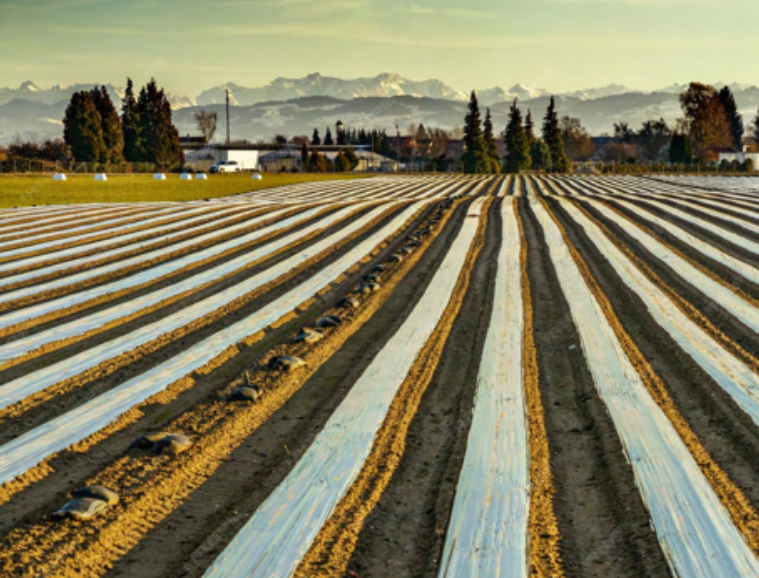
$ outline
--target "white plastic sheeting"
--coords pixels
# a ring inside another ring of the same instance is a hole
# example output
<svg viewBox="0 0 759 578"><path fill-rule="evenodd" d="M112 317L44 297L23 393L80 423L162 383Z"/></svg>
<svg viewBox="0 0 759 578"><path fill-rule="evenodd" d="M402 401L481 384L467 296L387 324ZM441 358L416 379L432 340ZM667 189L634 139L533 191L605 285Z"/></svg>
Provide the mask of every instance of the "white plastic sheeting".
<svg viewBox="0 0 759 578"><path fill-rule="evenodd" d="M631 212L640 216L666 231L690 246L697 251L754 282L759 283L759 270L752 266L726 253L710 243L704 241L669 220L662 218L646 209L628 201L626 195L598 195L584 191L581 196L588 198L598 197L609 200L626 208Z"/></svg>
<svg viewBox="0 0 759 578"><path fill-rule="evenodd" d="M606 238L598 227L584 216L577 208L568 203L565 207L575 221L582 226L592 241L615 269L624 283L639 296L654 319L702 369L714 379L758 425L759 423L759 377L738 359L723 348L676 307L667 296L650 281ZM734 311L745 311L738 296L716 291L713 280L710 285L705 284L700 288L705 292L714 290L713 296L725 299L719 302L725 307ZM758 311L754 310L746 320L747 324L756 323ZM678 267L678 262L671 261L669 266Z"/></svg>
<svg viewBox="0 0 759 578"><path fill-rule="evenodd" d="M613 202L625 207L631 212L640 216L654 224L662 228L675 237L686 243L703 254L754 282L759 284L759 270L741 260L730 255L713 245L704 241L677 225L635 204L614 196ZM746 239L745 244L739 245L751 250L746 244L750 242Z"/></svg>
<svg viewBox="0 0 759 578"><path fill-rule="evenodd" d="M639 242L655 257L666 264L676 273L682 277L695 288L730 312L755 331L759 333L759 310L740 297L735 293L702 272L652 236L646 233L627 219L619 215L601 203L590 204L599 212L613 222L633 238ZM564 208L573 215L576 221L582 221L583 225L588 222L577 210L574 206L568 203L563 203Z"/></svg>
<svg viewBox="0 0 759 578"><path fill-rule="evenodd" d="M529 576L528 535L530 473L523 362L524 315L522 297L520 254L521 241L513 204L509 199L502 206L503 238L498 258L493 308L479 371L472 422L438 574L442 578L516 578Z"/></svg>
<svg viewBox="0 0 759 578"><path fill-rule="evenodd" d="M195 175L195 179L198 180L208 180L208 176L206 174L202 173L196 173Z"/></svg>
<svg viewBox="0 0 759 578"><path fill-rule="evenodd" d="M692 196L681 198L682 193L664 193L651 189L644 189L630 185L625 185L617 189L610 189L608 182L596 188L611 192L614 197L621 196L651 203L665 210L672 205L660 203L657 199L665 199L675 205L674 210L680 214L691 214L679 210L678 207L690 208L698 213L709 215L728 222L723 228L735 225L746 230L759 233L759 225L752 221L733 215L725 213L719 209L736 211L741 210L745 212L754 212L754 218L758 217L755 212L758 207L740 209L722 202L706 199L698 198L698 202L717 207L716 209L691 201Z"/></svg>
<svg viewBox="0 0 759 578"><path fill-rule="evenodd" d="M290 473L266 500L205 573L205 578L234 577L258 578L290 576L324 524L360 472L392 402L418 355L437 325L448 304L478 227L479 219L468 217L423 296L403 324L380 351L360 377L309 448ZM476 199L470 208L469 215L478 215L483 199Z"/></svg>
<svg viewBox="0 0 759 578"><path fill-rule="evenodd" d="M0 386L0 409L54 384L82 373L107 360L127 352L203 317L236 299L270 283L337 242L356 231L388 209L384 205L354 220L341 230L307 247L296 254L222 291L218 292L175 313L140 327L132 332L96 346ZM266 247L257 250L260 258L271 251ZM344 216L354 211L353 206L342 210ZM322 228L317 225L314 229Z"/></svg>
<svg viewBox="0 0 759 578"><path fill-rule="evenodd" d="M53 454L90 436L117 419L121 414L206 364L230 346L270 325L314 295L337 278L405 223L425 203L419 202L407 207L380 229L344 255L284 295L242 320L209 337L163 363L71 411L43 424L0 447L0 484L12 480Z"/></svg>
<svg viewBox="0 0 759 578"><path fill-rule="evenodd" d="M210 258L291 225L300 220L309 217L322 209L318 208L304 213L300 213L290 218L282 220L247 234L187 255L130 275L122 279L48 301L0 314L0 329L61 309L82 303L104 294L112 293L133 287L166 276L194 263ZM291 209L282 209L259 217L269 219L274 218Z"/></svg>
<svg viewBox="0 0 759 578"><path fill-rule="evenodd" d="M0 294L0 303L10 301L33 294L39 293L81 282L81 281L109 273L156 258L170 254L181 249L190 248L208 240L246 228L256 223L268 220L274 217L276 213L267 213L235 225L220 229L173 244L125 259L103 265L77 273L45 282L36 284L33 286ZM4 284L32 278L57 270L58 265L51 266L4 278L0 282L0 287ZM143 271L143 282L153 279L150 275L145 275ZM174 236L181 235L182 231L171 234ZM71 266L70 262L66 262L64 268ZM137 278L139 274L132 276Z"/></svg>
<svg viewBox="0 0 759 578"><path fill-rule="evenodd" d="M72 225L76 226L77 220L88 220L94 218L108 218L109 215L102 215L103 210L88 213L80 212L76 212L65 217L61 217L53 219L41 219L32 221L15 227L11 227L6 231L0 229L0 241L6 240L10 237L15 237L24 232L18 230L19 228L32 230L35 236L41 236L52 229L60 229L65 228L68 233L68 227ZM55 222L65 218L69 221L65 223ZM32 236L22 239L28 242ZM132 215L140 211L136 208ZM122 211L120 216L124 216L126 213ZM145 209L142 209L141 213L145 213ZM48 220L50 224L45 224ZM121 211L117 208L116 211ZM58 232L59 236L62 233ZM108 211L109 213L114 211Z"/></svg>
<svg viewBox="0 0 759 578"><path fill-rule="evenodd" d="M193 180L193 174L191 173L181 173L179 177L180 180L186 180L188 181Z"/></svg>
<svg viewBox="0 0 759 578"><path fill-rule="evenodd" d="M153 179L156 180L167 180L167 178L165 174L159 173L157 173L153 175Z"/></svg>
<svg viewBox="0 0 759 578"><path fill-rule="evenodd" d="M226 260L213 267L204 268L194 275L179 282L137 298L74 320L57 326L52 330L29 335L0 346L0 361L6 361L27 353L43 345L82 334L102 326L116 319L130 315L138 311L159 303L166 299L221 278L254 262L269 256L276 251L313 233L336 224L362 205L358 205L335 212L300 230L278 238L252 251L232 259ZM279 222L258 234L263 235L307 219L314 216L322 208L316 208Z"/></svg>
<svg viewBox="0 0 759 578"><path fill-rule="evenodd" d="M192 233L197 229L213 226L219 227L246 214L238 209L223 209L211 213L197 208L180 214L186 216L200 212L204 214L179 221L133 232L120 234L118 230L110 231L112 235L106 239L80 246L63 249L20 259L7 263L0 264L0 272L7 273L21 267L58 260L52 264L26 272L8 275L0 279L0 287L31 279L91 262L95 259L102 259L114 257L139 249L149 249L153 245L161 246L172 239ZM76 258L78 254L96 249L108 247L116 243L125 243L152 234L164 232L152 238L121 246L92 255ZM166 215L141 222L141 224L148 224L166 219ZM212 216L219 217L213 221L195 226L199 222L207 219ZM118 229L126 232L138 225L131 225ZM251 213L261 209L250 207ZM69 260L61 260L65 257L76 257ZM228 212L234 214L224 217Z"/></svg>
<svg viewBox="0 0 759 578"><path fill-rule="evenodd" d="M175 215L179 218L185 211L180 212L175 209L168 209L164 208L147 214L136 214L120 215L116 218L103 220L99 222L68 229L64 232L57 231L30 235L25 238L0 242L0 257L6 258L12 256L47 249L77 241L84 241L89 238L115 234L123 230L127 230L167 219ZM103 244L111 244L115 242L113 237L99 243L90 243L85 246L76 248L77 251L84 251ZM3 247L15 245L21 242L31 242L35 243L13 250L2 250ZM95 231L90 230L108 225L108 229ZM19 261L15 261L13 265L17 265ZM197 212L198 208L191 211ZM49 258L50 253L44 258Z"/></svg>
<svg viewBox="0 0 759 578"><path fill-rule="evenodd" d="M89 218L97 214L108 213L124 209L124 205L89 205L87 206L75 205L76 206L35 208L34 210L24 211L19 209L9 213L10 217L0 219L0 234L6 234L7 229L14 229L20 227L34 226L43 223L51 223L80 218ZM17 221L26 221L21 223Z"/></svg>
<svg viewBox="0 0 759 578"><path fill-rule="evenodd" d="M572 258L560 232L540 203L534 203L534 210L542 227L559 282L568 302L575 325L580 336L584 355L596 387L612 418L631 465L644 502L648 509L661 546L674 574L679 578L759 577L759 564L671 423L653 399L630 361Z"/></svg>
<svg viewBox="0 0 759 578"><path fill-rule="evenodd" d="M683 185L691 185L699 187L710 187L734 192L747 193L759 193L759 177L740 177L680 175L676 176L658 176L657 180Z"/></svg>
<svg viewBox="0 0 759 578"><path fill-rule="evenodd" d="M95 174L94 179L96 181L107 181L108 179L107 175L104 173L98 173L100 174Z"/></svg>
<svg viewBox="0 0 759 578"><path fill-rule="evenodd" d="M29 240L33 240L36 242L31 245L9 250L2 250L1 247L18 244L20 240L8 241L0 243L0 256L6 258L14 256L56 247L57 246L79 241L81 242L91 238L109 234L110 230L96 231L78 235L73 233L81 231L88 231L94 228L104 225L115 226L121 223L129 222L123 225L124 229L132 228L140 225L140 221L134 221L140 216L137 214L130 214L125 216L123 215L115 219L109 219L97 224L92 224L80 227L76 227L66 233L72 236L62 237L60 233L47 233L37 236L30 236ZM46 241L43 239L53 237L52 240ZM78 251L86 250L79 246ZM161 218L166 219L166 213ZM162 212L166 212L165 208Z"/></svg>
<svg viewBox="0 0 759 578"><path fill-rule="evenodd" d="M66 181L67 179L66 174L62 173L57 173L53 175L53 180L58 181Z"/></svg>

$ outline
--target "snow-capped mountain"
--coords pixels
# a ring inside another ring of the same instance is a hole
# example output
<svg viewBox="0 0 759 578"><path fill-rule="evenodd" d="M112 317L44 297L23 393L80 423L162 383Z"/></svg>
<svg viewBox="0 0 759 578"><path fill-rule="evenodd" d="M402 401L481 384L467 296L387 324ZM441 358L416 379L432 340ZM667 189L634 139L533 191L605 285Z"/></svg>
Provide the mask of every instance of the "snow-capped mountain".
<svg viewBox="0 0 759 578"><path fill-rule="evenodd" d="M81 83L70 85L57 84L49 88L42 88L29 79L16 88L0 88L0 105L19 99L49 105L53 105L63 101L68 102L76 91L91 90L96 83ZM195 103L193 99L188 97L167 93L172 108L176 110L184 107L193 106ZM111 84L105 84L107 91L118 108L124 93L124 87L118 87Z"/></svg>
<svg viewBox="0 0 759 578"><path fill-rule="evenodd" d="M550 92L543 89L533 89L521 84L516 84L507 91L511 99L516 98L520 100L529 100L546 96L550 96Z"/></svg>
<svg viewBox="0 0 759 578"><path fill-rule="evenodd" d="M437 79L418 81L408 79L397 74L384 73L372 78L342 79L323 76L317 72L300 79L277 78L264 87L252 88L244 87L234 83L229 83L211 88L201 93L196 100L198 105L222 104L225 100L225 89L229 89L231 103L243 106L249 106L263 102L280 101L311 96L323 96L345 100L376 97L412 96L464 102L469 99L469 92L457 90ZM514 99L527 100L542 97L550 93L543 89L533 89L517 83L507 90L498 87L477 91L481 103L485 105Z"/></svg>
<svg viewBox="0 0 759 578"><path fill-rule="evenodd" d="M350 126L383 128L393 133L396 126L407 127L412 123L449 129L462 124L470 92L457 90L438 80L414 81L395 74L382 74L375 77L348 80L312 74L300 79L279 78L262 87L251 88L231 83L206 90L196 99L184 96L168 94L175 112L174 119L182 134L197 132L194 113L200 110L214 110L224 115L225 89L230 89L232 137L268 140L277 133L292 135L310 134L314 127L332 126L338 118ZM613 123L625 121L636 127L646 120L661 118L672 124L682 115L678 96L688 85L676 84L653 91L640 91L612 83L607 86L556 94L556 105L560 114L579 118L592 135L613 132ZM27 80L17 88L0 88L0 142L9 142L17 133L24 138L37 139L60 136L64 112L73 92L93 88L91 84L60 85L44 88ZM481 105L490 109L496 126L503 127L509 108L515 97L523 109L541 115L548 104L549 91L516 84L507 90L498 86L477 91ZM752 122L759 106L759 87L732 82L731 86L745 123ZM119 107L123 89L106 83L114 103Z"/></svg>
<svg viewBox="0 0 759 578"><path fill-rule="evenodd" d="M248 88L233 83L229 83L211 88L201 93L196 100L198 105L222 104L225 100L225 88L230 90L230 102L243 106L248 106L262 102L279 101L312 96L324 96L346 100L371 97L416 96L461 101L466 100L468 96L466 92L457 91L439 80L416 81L407 79L396 74L385 73L372 78L360 78L346 80L314 73L300 79L278 78L263 87Z"/></svg>
<svg viewBox="0 0 759 578"><path fill-rule="evenodd" d="M589 100L611 96L617 96L630 93L641 92L619 84L611 84L606 86L581 90L565 93L562 96L577 98L584 100Z"/></svg>

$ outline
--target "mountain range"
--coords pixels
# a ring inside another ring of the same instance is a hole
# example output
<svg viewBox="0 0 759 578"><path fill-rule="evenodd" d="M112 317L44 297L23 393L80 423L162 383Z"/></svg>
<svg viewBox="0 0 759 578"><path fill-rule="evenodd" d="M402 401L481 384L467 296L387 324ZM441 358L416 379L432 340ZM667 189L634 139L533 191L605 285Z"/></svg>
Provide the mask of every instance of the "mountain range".
<svg viewBox="0 0 759 578"><path fill-rule="evenodd" d="M457 90L437 79L419 81L388 73L366 78L344 79L324 76L314 73L298 79L278 78L261 87L247 87L232 83L212 87L193 97L167 93L175 114L175 122L182 133L196 133L193 114L199 110L218 110L223 118L226 90L230 91L232 137L253 140L269 140L276 134L310 134L314 127L332 126L338 118L348 125L385 129L394 133L396 125L405 130L411 123L450 128L462 124L469 92ZM675 84L653 91L643 91L616 84L556 94L559 113L578 117L593 135L611 132L613 123L625 120L635 127L647 119L663 117L671 123L681 115L678 96L687 85ZM43 89L30 80L16 88L0 88L0 142L6 142L18 134L25 138L44 138L61 135L61 119L72 93L91 88L91 84L58 85ZM537 117L542 115L552 92L516 84L507 90L497 86L477 91L481 105L491 107L497 127L505 124L508 107L516 97L523 109L530 108ZM742 113L751 121L759 106L759 87L736 83L730 84ZM114 102L119 107L124 88L105 84Z"/></svg>

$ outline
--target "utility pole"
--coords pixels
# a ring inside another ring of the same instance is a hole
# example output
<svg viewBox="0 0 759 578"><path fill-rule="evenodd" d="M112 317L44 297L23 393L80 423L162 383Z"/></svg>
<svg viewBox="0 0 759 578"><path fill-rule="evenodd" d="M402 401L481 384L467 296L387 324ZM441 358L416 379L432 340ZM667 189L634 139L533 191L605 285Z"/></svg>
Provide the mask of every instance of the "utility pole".
<svg viewBox="0 0 759 578"><path fill-rule="evenodd" d="M229 89L225 87L226 97L226 144L229 145L230 143L230 130L229 107Z"/></svg>

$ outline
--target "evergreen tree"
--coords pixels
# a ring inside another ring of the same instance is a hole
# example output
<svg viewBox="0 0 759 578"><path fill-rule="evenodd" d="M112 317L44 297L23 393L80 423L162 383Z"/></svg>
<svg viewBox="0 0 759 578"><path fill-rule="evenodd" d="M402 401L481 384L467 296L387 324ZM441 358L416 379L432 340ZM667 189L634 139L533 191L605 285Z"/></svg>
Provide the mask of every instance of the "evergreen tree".
<svg viewBox="0 0 759 578"><path fill-rule="evenodd" d="M179 134L172 122L171 106L163 90L157 87L155 79L151 79L149 83L141 89L137 103L137 109L139 132L141 144L139 157L142 162L154 163L166 167L181 166L184 162L184 155L179 142Z"/></svg>
<svg viewBox="0 0 759 578"><path fill-rule="evenodd" d="M732 146L738 151L742 151L743 138L744 134L744 126L742 117L738 111L737 105L732 92L728 86L724 86L719 93L719 97L725 112L726 117L729 124L729 128L732 141Z"/></svg>
<svg viewBox="0 0 759 578"><path fill-rule="evenodd" d="M125 94L122 103L121 125L123 138L123 154L126 160L130 162L136 162L140 160L141 156L141 145L139 135L139 122L137 108L137 101L134 95L133 84L132 80L128 78Z"/></svg>
<svg viewBox="0 0 759 578"><path fill-rule="evenodd" d="M569 161L566 154L560 128L558 115L556 111L554 97L552 96L543 122L542 133L543 140L548 146L551 153L552 165L552 171L557 172L567 172L569 169Z"/></svg>
<svg viewBox="0 0 759 578"><path fill-rule="evenodd" d="M350 171L350 163L342 151L340 151L336 156L334 160L334 167L336 172L346 172Z"/></svg>
<svg viewBox="0 0 759 578"><path fill-rule="evenodd" d="M359 160L357 156L352 148L345 148L343 153L347 161L349 166L349 170L352 171L359 165Z"/></svg>
<svg viewBox="0 0 759 578"><path fill-rule="evenodd" d="M536 139L532 145L530 150L530 154L532 162L532 168L537 170L552 171L552 162L550 149L546 143L541 139Z"/></svg>
<svg viewBox="0 0 759 578"><path fill-rule="evenodd" d="M311 141L312 146L318 146L322 144L322 142L318 129L314 129Z"/></svg>
<svg viewBox="0 0 759 578"><path fill-rule="evenodd" d="M329 127L327 127L327 128L323 144L327 146L331 146L335 144L332 135L331 131Z"/></svg>
<svg viewBox="0 0 759 578"><path fill-rule="evenodd" d="M464 121L464 143L465 151L461 158L462 165L465 173L487 173L489 164L487 156L485 152L485 143L482 126L480 111L476 93L472 91L468 107L468 111Z"/></svg>
<svg viewBox="0 0 759 578"><path fill-rule="evenodd" d="M685 164L689 165L693 163L694 159L694 151L692 141L686 134L684 142L684 151L683 156Z"/></svg>
<svg viewBox="0 0 759 578"><path fill-rule="evenodd" d="M101 117L96 107L92 93L88 91L81 91L73 94L65 113L63 121L64 127L64 140L69 147L75 160L81 162L100 162L106 155L106 148L103 136Z"/></svg>
<svg viewBox="0 0 759 578"><path fill-rule="evenodd" d="M112 163L120 163L124 161L123 151L124 147L124 140L119 116L105 86L96 87L91 91L93 100L101 118L101 125L105 147L100 162L105 164Z"/></svg>
<svg viewBox="0 0 759 578"><path fill-rule="evenodd" d="M490 109L487 109L484 127L485 152L488 160L488 172L496 174L500 172L500 158L498 152L497 142L494 133L492 119Z"/></svg>
<svg viewBox="0 0 759 578"><path fill-rule="evenodd" d="M685 144L686 136L680 134L676 129L672 137L670 144L669 157L670 163L675 164L684 164Z"/></svg>
<svg viewBox="0 0 759 578"><path fill-rule="evenodd" d="M301 146L301 163L304 170L306 170L308 164L309 152L308 144L304 141Z"/></svg>
<svg viewBox="0 0 759 578"><path fill-rule="evenodd" d="M693 159L693 148L689 137L685 134L681 134L676 131L673 134L670 146L669 159L672 164L681 164L690 165Z"/></svg>
<svg viewBox="0 0 759 578"><path fill-rule="evenodd" d="M531 167L531 163L530 148L526 132L523 124L521 111L517 106L517 99L515 99L510 109L508 122L505 133L505 141L507 149L504 165L504 172L511 173L518 173Z"/></svg>
<svg viewBox="0 0 759 578"><path fill-rule="evenodd" d="M532 118L531 111L532 110L528 109L524 125L526 137L531 150L536 141L536 138L534 132L534 122Z"/></svg>
<svg viewBox="0 0 759 578"><path fill-rule="evenodd" d="M322 172L326 172L327 169L327 165L325 157L321 155L314 149L313 149L310 154L308 161L308 171L315 173Z"/></svg>

